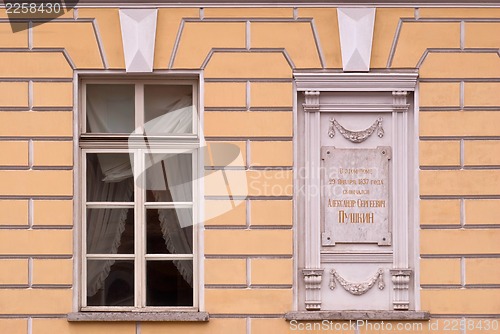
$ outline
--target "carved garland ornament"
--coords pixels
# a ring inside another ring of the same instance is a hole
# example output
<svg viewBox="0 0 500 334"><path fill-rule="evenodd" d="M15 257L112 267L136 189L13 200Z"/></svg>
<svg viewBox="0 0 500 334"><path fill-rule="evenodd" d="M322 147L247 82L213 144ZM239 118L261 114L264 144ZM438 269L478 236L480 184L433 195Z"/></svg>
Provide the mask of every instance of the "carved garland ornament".
<svg viewBox="0 0 500 334"><path fill-rule="evenodd" d="M358 283L352 283L347 281L337 273L335 269L330 270L330 284L329 286L332 291L336 286L335 281L336 279L344 289L348 292L354 295L362 295L372 288L378 280L378 287L381 291L385 288L385 284L383 280L383 276L384 272L382 268L380 268L375 275L366 282Z"/></svg>
<svg viewBox="0 0 500 334"><path fill-rule="evenodd" d="M329 137L332 138L335 136L335 127L341 133L344 138L354 143L361 143L367 139L373 134L375 130L377 130L377 134L380 139L384 136L384 131L382 125L383 118L379 118L368 128L364 130L360 131L352 131L345 128L332 117L330 120L330 125L328 133Z"/></svg>

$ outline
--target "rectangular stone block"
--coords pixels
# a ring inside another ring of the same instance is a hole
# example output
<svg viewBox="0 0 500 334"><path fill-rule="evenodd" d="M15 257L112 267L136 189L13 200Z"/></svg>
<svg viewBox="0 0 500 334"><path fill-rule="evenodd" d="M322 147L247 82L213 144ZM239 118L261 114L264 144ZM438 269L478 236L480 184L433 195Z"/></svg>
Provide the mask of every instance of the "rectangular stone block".
<svg viewBox="0 0 500 334"><path fill-rule="evenodd" d="M28 141L0 141L0 166L28 166Z"/></svg>
<svg viewBox="0 0 500 334"><path fill-rule="evenodd" d="M240 8L233 7L223 8L209 7L205 9L204 17L209 18L293 18L293 8Z"/></svg>
<svg viewBox="0 0 500 334"><path fill-rule="evenodd" d="M73 166L73 141L33 141L33 164L36 166Z"/></svg>
<svg viewBox="0 0 500 334"><path fill-rule="evenodd" d="M473 230L420 230L420 246L421 254L465 254L492 254L500 252L500 243L498 243L500 236L500 230L475 229Z"/></svg>
<svg viewBox="0 0 500 334"><path fill-rule="evenodd" d="M26 334L28 329L28 321L27 319L23 319L17 318L19 319L0 319L0 333L17 334Z"/></svg>
<svg viewBox="0 0 500 334"><path fill-rule="evenodd" d="M33 207L33 225L54 225L58 226L63 225L73 225L73 202L70 200L35 200Z"/></svg>
<svg viewBox="0 0 500 334"><path fill-rule="evenodd" d="M61 314L65 314L71 312L72 306L72 289L0 289L0 307L5 314Z"/></svg>
<svg viewBox="0 0 500 334"><path fill-rule="evenodd" d="M193 323L187 323L175 322L167 323L145 322L141 323L141 334L165 334L168 330L168 334L238 334L246 332L246 319L242 318L235 318L231 319L225 318L211 318L209 322ZM117 334L121 334L119 331ZM44 332L39 334L45 334Z"/></svg>
<svg viewBox="0 0 500 334"><path fill-rule="evenodd" d="M0 259L0 284L24 285L28 284L28 259Z"/></svg>
<svg viewBox="0 0 500 334"><path fill-rule="evenodd" d="M252 259L250 268L251 276L251 284L254 285L264 284L268 285L291 284L293 283L293 259Z"/></svg>
<svg viewBox="0 0 500 334"><path fill-rule="evenodd" d="M205 294L205 298L206 308L208 312L213 313L242 314L264 314L268 313L272 314L285 313L291 309L293 300L293 294L292 289L206 289Z"/></svg>
<svg viewBox="0 0 500 334"><path fill-rule="evenodd" d="M28 107L28 82L0 82L0 107ZM0 24L0 28L1 26L4 24ZM0 35L1 37L1 30Z"/></svg>
<svg viewBox="0 0 500 334"><path fill-rule="evenodd" d="M435 136L439 137L444 136L479 136L483 137L494 136L500 136L500 128L498 125L500 122L500 113L493 111L462 111L458 112L424 112L420 113L420 136Z"/></svg>
<svg viewBox="0 0 500 334"><path fill-rule="evenodd" d="M73 175L72 171L60 170L56 171L46 170L35 170L31 171L17 170L2 170L0 173L0 195L17 195L50 196L72 196L73 190Z"/></svg>
<svg viewBox="0 0 500 334"><path fill-rule="evenodd" d="M271 333L276 334L290 334L293 326L288 322L280 318L251 318L251 334ZM299 333L302 332L298 330L295 332Z"/></svg>
<svg viewBox="0 0 500 334"><path fill-rule="evenodd" d="M420 107L458 107L460 104L460 83L434 83L423 82L419 84Z"/></svg>
<svg viewBox="0 0 500 334"><path fill-rule="evenodd" d="M466 284L500 284L500 258L467 258L465 261L465 265L466 273L465 280Z"/></svg>
<svg viewBox="0 0 500 334"><path fill-rule="evenodd" d="M421 297L422 309L430 311L431 313L444 314L494 314L500 307L500 289L423 289L421 292Z"/></svg>
<svg viewBox="0 0 500 334"><path fill-rule="evenodd" d="M283 53L279 52L218 52L213 54L205 69L205 78L242 78L247 79L260 78L258 79L266 78L270 79L287 78L292 78L292 70Z"/></svg>
<svg viewBox="0 0 500 334"><path fill-rule="evenodd" d="M32 334L48 334L61 333L68 334L136 334L136 322L96 322L74 323L69 322L65 319L47 318L34 318L32 321Z"/></svg>
<svg viewBox="0 0 500 334"><path fill-rule="evenodd" d="M471 17L478 18L497 18L500 13L500 9L496 8L438 8L431 7L429 8L425 7L420 9L420 18L467 18Z"/></svg>
<svg viewBox="0 0 500 334"><path fill-rule="evenodd" d="M73 284L73 261L70 259L33 259L33 270L32 283L35 284L51 285L58 284Z"/></svg>
<svg viewBox="0 0 500 334"><path fill-rule="evenodd" d="M225 226L223 225L240 226L245 226L246 222L246 200L205 200L205 217L207 220L203 223L209 226L214 225Z"/></svg>
<svg viewBox="0 0 500 334"><path fill-rule="evenodd" d="M205 230L205 253L208 255L291 255L293 251L292 230Z"/></svg>
<svg viewBox="0 0 500 334"><path fill-rule="evenodd" d="M205 284L231 285L238 284L246 284L246 259L205 259Z"/></svg>
<svg viewBox="0 0 500 334"><path fill-rule="evenodd" d="M205 115L205 136L224 137L291 137L293 129L293 116L291 112L207 112Z"/></svg>
<svg viewBox="0 0 500 334"><path fill-rule="evenodd" d="M425 170L420 172L420 189L421 195L498 195L500 192L500 170L445 170L435 171Z"/></svg>
<svg viewBox="0 0 500 334"><path fill-rule="evenodd" d="M445 53L429 53L419 70L420 78L497 78L500 74L500 62L498 62L498 55L495 53Z"/></svg>
<svg viewBox="0 0 500 334"><path fill-rule="evenodd" d="M0 53L0 77L5 78L72 78L74 72L61 51L56 51L54 52L4 52ZM39 65L43 63L43 67Z"/></svg>
<svg viewBox="0 0 500 334"><path fill-rule="evenodd" d="M290 200L252 200L250 203L250 224L259 226L266 225L281 225L285 226L293 224L293 202Z"/></svg>
<svg viewBox="0 0 500 334"><path fill-rule="evenodd" d="M251 166L293 166L293 142L289 141L253 141L250 144Z"/></svg>
<svg viewBox="0 0 500 334"><path fill-rule="evenodd" d="M460 141L420 141L419 145L420 149L419 153L420 161L421 166L460 166Z"/></svg>
<svg viewBox="0 0 500 334"><path fill-rule="evenodd" d="M207 82L204 84L205 94L205 107L246 107L246 82Z"/></svg>
<svg viewBox="0 0 500 334"><path fill-rule="evenodd" d="M33 82L33 107L73 107L73 83L69 82Z"/></svg>
<svg viewBox="0 0 500 334"><path fill-rule="evenodd" d="M0 230L0 254L7 255L71 255L73 252L73 232L70 230L47 230Z"/></svg>
<svg viewBox="0 0 500 334"><path fill-rule="evenodd" d="M477 82L466 82L464 85L464 105L467 107L480 107L484 106L489 107L500 107L500 94L497 93L500 91L500 83L496 82L481 83Z"/></svg>
<svg viewBox="0 0 500 334"><path fill-rule="evenodd" d="M460 259L420 259L420 284L461 284L461 268Z"/></svg>
<svg viewBox="0 0 500 334"><path fill-rule="evenodd" d="M500 200L496 199L485 199L477 200L473 199L465 200L465 225L480 225L499 224L498 217L500 217Z"/></svg>
<svg viewBox="0 0 500 334"><path fill-rule="evenodd" d="M464 141L464 164L467 166L496 166L500 165L500 140L472 140L470 141Z"/></svg>
<svg viewBox="0 0 500 334"><path fill-rule="evenodd" d="M4 22L0 24L0 48L28 48L28 22ZM13 27L17 31L13 33Z"/></svg>
<svg viewBox="0 0 500 334"><path fill-rule="evenodd" d="M460 217L461 213L460 202L459 200L420 200L420 225L460 225Z"/></svg>
<svg viewBox="0 0 500 334"><path fill-rule="evenodd" d="M66 137L72 136L73 125L72 112L13 112L3 111L0 115L0 136L11 137L15 137L19 136L24 137L36 136L43 137L57 136Z"/></svg>
<svg viewBox="0 0 500 334"><path fill-rule="evenodd" d="M246 142L242 141L211 141L207 143L206 150L204 155L205 161L205 166L216 167L239 167L246 166L246 158L247 154L246 149Z"/></svg>
<svg viewBox="0 0 500 334"><path fill-rule="evenodd" d="M251 107L287 107L292 108L293 102L293 88L292 83L274 82L252 82L250 85L250 103Z"/></svg>
<svg viewBox="0 0 500 334"><path fill-rule="evenodd" d="M465 48L497 48L500 44L500 23L488 22L465 22Z"/></svg>
<svg viewBox="0 0 500 334"><path fill-rule="evenodd" d="M0 225L17 225L21 226L24 225L28 225L28 200L0 200Z"/></svg>

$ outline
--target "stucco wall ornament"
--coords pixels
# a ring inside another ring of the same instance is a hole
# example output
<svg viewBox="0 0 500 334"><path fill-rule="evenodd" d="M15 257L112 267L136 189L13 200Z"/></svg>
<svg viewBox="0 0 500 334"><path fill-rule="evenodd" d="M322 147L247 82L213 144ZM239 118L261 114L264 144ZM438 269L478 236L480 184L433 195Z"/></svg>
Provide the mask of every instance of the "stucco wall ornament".
<svg viewBox="0 0 500 334"><path fill-rule="evenodd" d="M337 273L335 269L330 270L330 284L329 286L331 290L335 290L336 286L335 280L337 280L344 289L348 292L354 295L362 295L371 289L375 284L378 280L378 287L381 291L385 288L385 284L383 280L383 269L379 268L375 275L366 282L356 283L352 283L347 281Z"/></svg>
<svg viewBox="0 0 500 334"><path fill-rule="evenodd" d="M373 134L375 130L377 130L377 134L380 139L384 136L384 131L382 125L383 118L379 118L368 128L364 130L360 131L352 131L345 128L336 120L332 117L330 120L330 125L328 133L329 137L332 138L335 136L335 127L340 133L344 138L354 143L361 143L367 139Z"/></svg>

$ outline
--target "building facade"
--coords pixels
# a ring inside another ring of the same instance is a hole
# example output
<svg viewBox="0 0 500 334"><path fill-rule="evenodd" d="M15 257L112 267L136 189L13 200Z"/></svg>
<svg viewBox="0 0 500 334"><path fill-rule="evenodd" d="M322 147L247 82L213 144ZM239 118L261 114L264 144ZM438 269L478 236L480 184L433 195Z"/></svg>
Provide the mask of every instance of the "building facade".
<svg viewBox="0 0 500 334"><path fill-rule="evenodd" d="M131 1L102 3L83 0L68 7L7 5L0 10L0 334L89 333L151 334L168 333L418 333L445 332L465 334L500 333L500 5L493 3L423 1L419 3L309 2L196 2L190 3Z"/></svg>

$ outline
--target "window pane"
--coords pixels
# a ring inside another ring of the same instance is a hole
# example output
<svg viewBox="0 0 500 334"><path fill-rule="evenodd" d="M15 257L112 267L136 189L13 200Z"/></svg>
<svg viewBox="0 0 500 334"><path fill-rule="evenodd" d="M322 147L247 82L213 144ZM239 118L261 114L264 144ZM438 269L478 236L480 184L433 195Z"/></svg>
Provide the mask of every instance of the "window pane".
<svg viewBox="0 0 500 334"><path fill-rule="evenodd" d="M176 260L174 261L147 261L147 291L146 302L147 306L193 306L193 260Z"/></svg>
<svg viewBox="0 0 500 334"><path fill-rule="evenodd" d="M145 131L146 135L188 134L193 132L193 126L192 122L193 116L192 91L192 86L188 85L177 86L171 85L144 85L144 109Z"/></svg>
<svg viewBox="0 0 500 334"><path fill-rule="evenodd" d="M132 133L135 128L135 89L134 85L128 84L88 84L86 87L87 100L86 98L87 133Z"/></svg>
<svg viewBox="0 0 500 334"><path fill-rule="evenodd" d="M147 209L147 254L193 254L193 222L192 209Z"/></svg>
<svg viewBox="0 0 500 334"><path fill-rule="evenodd" d="M134 198L134 188L132 168L130 160L133 157L127 153L87 153L87 178L86 182L87 190L87 201L92 202L133 202Z"/></svg>
<svg viewBox="0 0 500 334"><path fill-rule="evenodd" d="M147 201L152 202L192 202L192 155L183 153L185 154L149 154L145 156L146 162L146 179Z"/></svg>
<svg viewBox="0 0 500 334"><path fill-rule="evenodd" d="M130 254L134 253L134 210L131 208L121 208L117 209L87 209L87 254Z"/></svg>
<svg viewBox="0 0 500 334"><path fill-rule="evenodd" d="M134 262L131 260L87 260L87 306L134 306Z"/></svg>

